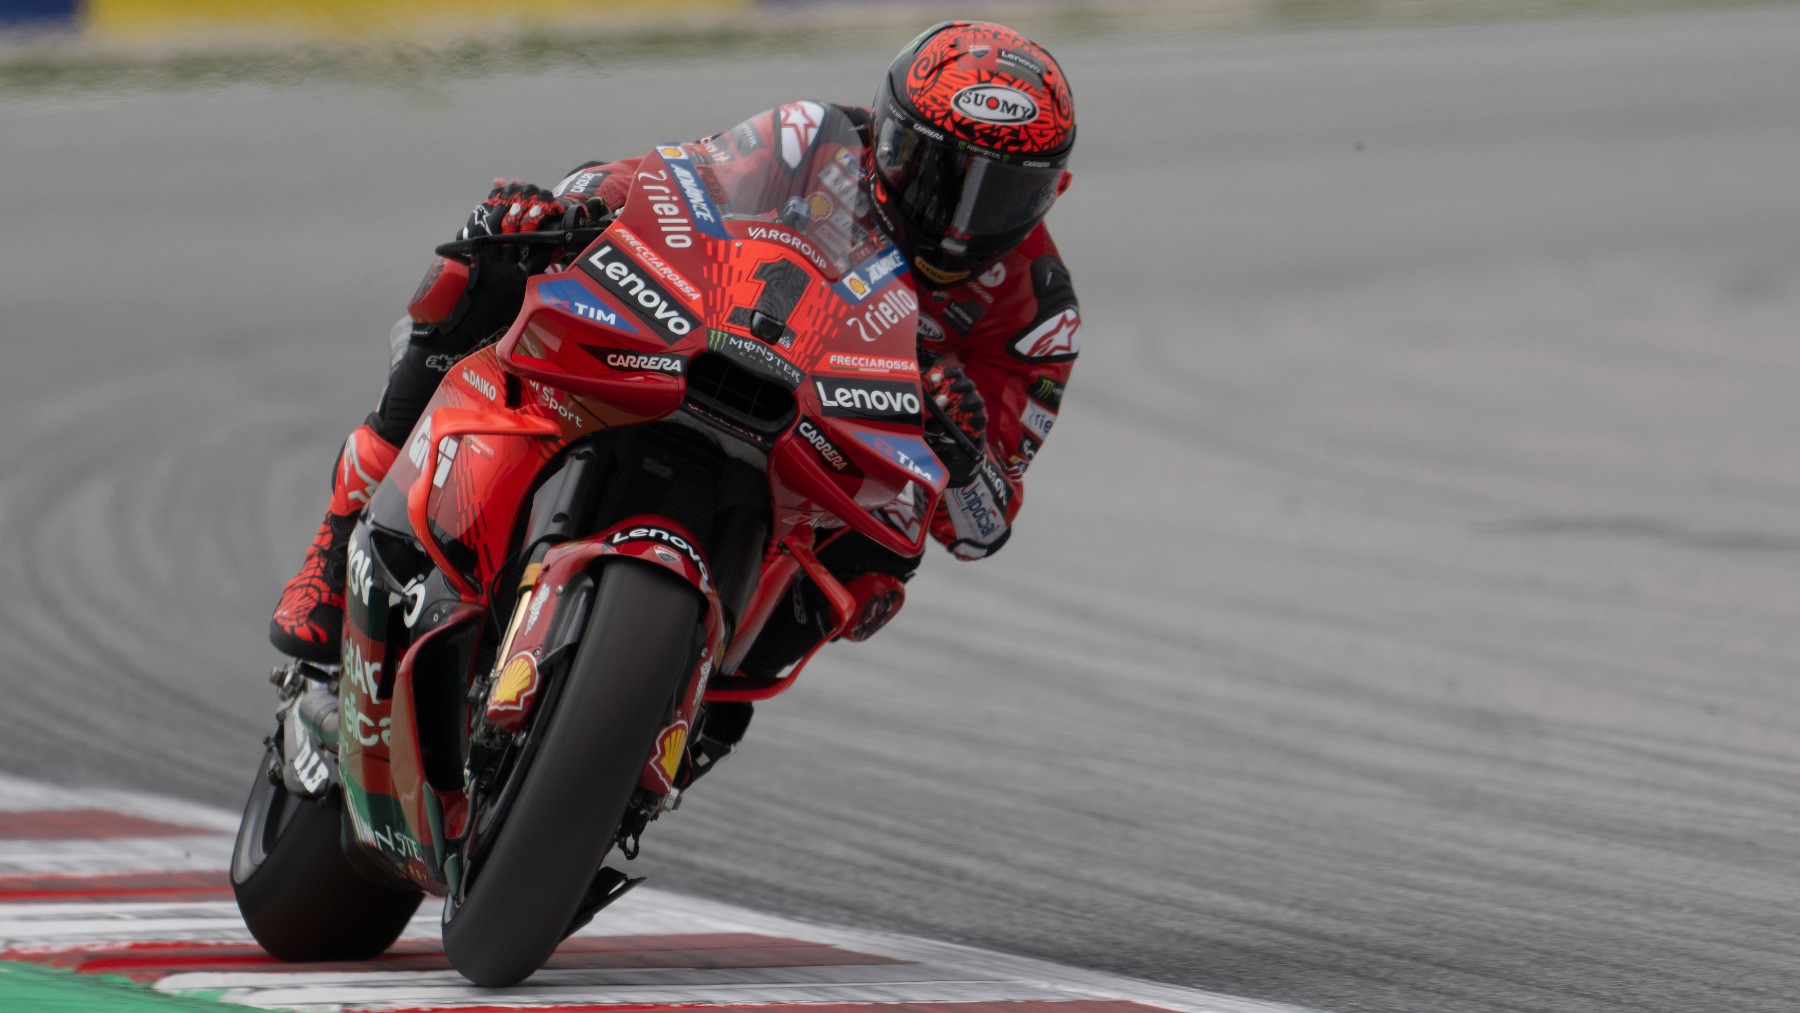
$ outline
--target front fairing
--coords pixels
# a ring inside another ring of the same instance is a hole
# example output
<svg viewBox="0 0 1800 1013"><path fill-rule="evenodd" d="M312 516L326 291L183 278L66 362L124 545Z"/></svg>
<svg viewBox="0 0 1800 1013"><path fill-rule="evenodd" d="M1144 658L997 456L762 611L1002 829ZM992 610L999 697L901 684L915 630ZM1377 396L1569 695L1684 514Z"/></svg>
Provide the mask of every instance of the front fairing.
<svg viewBox="0 0 1800 1013"><path fill-rule="evenodd" d="M523 310L498 350L502 366L528 383L569 395L570 406L601 427L637 424L677 415L768 461L777 539L799 528L853 527L898 553L913 554L923 549L924 521L944 486L945 472L921 439L922 404L916 348L918 301L904 256L884 240L857 185L865 152L854 124L835 108L817 107L822 113L798 169L775 157L733 158L711 144L661 145L639 163L625 207L603 235L562 269L531 280Z"/></svg>

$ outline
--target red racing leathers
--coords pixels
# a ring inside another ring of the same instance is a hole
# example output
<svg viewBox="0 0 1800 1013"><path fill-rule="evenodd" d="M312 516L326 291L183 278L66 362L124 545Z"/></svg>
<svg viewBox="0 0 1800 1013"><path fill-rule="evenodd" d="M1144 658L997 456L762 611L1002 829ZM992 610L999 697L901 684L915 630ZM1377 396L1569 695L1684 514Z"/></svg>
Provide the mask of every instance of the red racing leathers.
<svg viewBox="0 0 1800 1013"><path fill-rule="evenodd" d="M978 275L939 291L920 285L919 349L947 365L961 365L986 403L988 460L973 484L948 492L932 522L932 535L961 559L982 559L1003 545L1023 500L1023 475L1055 423L1066 383L1079 350L1080 313L1070 278L1046 227L1040 224L1015 248ZM823 109L817 102L794 102L755 116L731 130L700 141L704 153L716 162L737 159L779 160L791 172L805 165ZM640 158L590 163L573 171L551 192L566 201L597 196L610 207L620 207L631 190ZM818 192L845 204L864 198L861 183L825 169ZM840 106L859 122L867 122L867 110ZM813 227L831 228L829 216Z"/></svg>
<svg viewBox="0 0 1800 1013"><path fill-rule="evenodd" d="M940 290L919 285L919 357L962 367L985 403L987 458L971 483L948 491L931 522L932 534L961 559L982 559L1005 543L1022 502L1024 473L1052 427L1079 345L1079 313L1070 278L1046 229L1040 224L1019 245L978 275ZM404 442L443 376L459 359L509 326L522 304L525 278L516 261L480 261L464 269L440 262L413 300L411 335L395 356L380 404L360 432L389 449ZM826 163L809 200L810 229L826 231L842 213L860 218L870 192L849 166L835 159L811 160L825 106L795 101L698 143L709 160L780 160L774 171ZM333 576L342 571L345 525L327 517L328 536L315 540L300 576L289 582L272 623L271 639L285 653L326 664L336 659L342 583L308 578L314 571ZM869 636L897 612L904 597L899 588L919 562L894 556L861 536L846 533L821 549L820 560L846 582L864 577L865 612L852 639ZM772 673L797 659L822 635L824 611L808 581L795 589L794 607L766 626L744 669ZM598 199L611 209L621 207L633 189L641 159L587 163L564 178L551 193L566 207ZM493 194L471 219L471 228L486 211L508 207L512 232L528 204L534 221L554 211L546 195L516 187ZM333 503L354 493L341 477L334 485ZM857 123L868 123L867 110L839 107ZM735 207L755 203L755 195L732 194ZM885 327L888 318L869 317L868 327ZM374 471L357 477L371 484L383 476ZM638 199L658 199L648 185Z"/></svg>

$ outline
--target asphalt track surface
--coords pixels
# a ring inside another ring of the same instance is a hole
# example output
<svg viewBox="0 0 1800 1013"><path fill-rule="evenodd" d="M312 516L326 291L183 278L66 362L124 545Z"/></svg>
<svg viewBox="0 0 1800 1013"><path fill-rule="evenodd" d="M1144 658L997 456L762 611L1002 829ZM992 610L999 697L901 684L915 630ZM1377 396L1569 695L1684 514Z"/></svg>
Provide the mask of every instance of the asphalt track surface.
<svg viewBox="0 0 1800 1013"><path fill-rule="evenodd" d="M979 566L933 558L901 619L874 644L833 650L755 724L750 746L647 837L645 863L657 885L810 918L912 932L1223 992L1339 1010L1800 1010L1800 679L1800 398L1800 72L1800 9L1781 7L1471 27L1050 39L1075 80L1083 124L1075 187L1051 218L1085 301L1086 351L1011 547ZM160 790L235 806L268 721L266 614L316 524L331 453L378 392L388 330L429 257L495 173L551 181L577 160L709 132L787 96L863 98L883 54L850 48L798 62L745 56L388 90L329 83L0 103L0 767L18 774Z"/></svg>

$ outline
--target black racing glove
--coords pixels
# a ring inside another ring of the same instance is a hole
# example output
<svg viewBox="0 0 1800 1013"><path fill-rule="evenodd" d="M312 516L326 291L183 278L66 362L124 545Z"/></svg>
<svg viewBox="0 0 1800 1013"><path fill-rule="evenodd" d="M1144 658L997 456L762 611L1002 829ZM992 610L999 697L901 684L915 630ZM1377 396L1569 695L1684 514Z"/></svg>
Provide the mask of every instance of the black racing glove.
<svg viewBox="0 0 1800 1013"><path fill-rule="evenodd" d="M923 374L926 402L925 437L932 450L947 469L949 488L964 487L974 480L986 456L985 433L987 422L984 403L974 384L959 367L932 365Z"/></svg>
<svg viewBox="0 0 1800 1013"><path fill-rule="evenodd" d="M563 202L547 190L515 180L507 181L495 179L493 188L487 198L473 209L458 238L465 239L487 236L501 236L552 230L567 231L598 221L608 213L607 205L598 198L575 202ZM535 273L549 264L560 251L549 247L506 244L487 247L479 255L481 259L518 265L525 275Z"/></svg>

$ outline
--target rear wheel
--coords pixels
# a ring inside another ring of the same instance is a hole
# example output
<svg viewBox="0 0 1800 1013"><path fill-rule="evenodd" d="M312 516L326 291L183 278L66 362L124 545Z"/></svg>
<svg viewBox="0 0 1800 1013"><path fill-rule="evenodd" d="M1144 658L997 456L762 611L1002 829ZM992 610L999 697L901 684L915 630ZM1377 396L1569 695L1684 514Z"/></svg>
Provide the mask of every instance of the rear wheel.
<svg viewBox="0 0 1800 1013"><path fill-rule="evenodd" d="M663 570L621 561L603 568L586 633L559 691L545 698L551 712L539 715L532 734L538 741L506 790L513 795L489 847L469 869L463 899L446 902L443 946L453 966L477 986L502 987L518 983L542 966L558 944L606 856L665 717L688 674L699 630L701 600L691 587Z"/></svg>
<svg viewBox="0 0 1800 1013"><path fill-rule="evenodd" d="M362 960L381 954L399 936L422 900L421 892L375 883L359 874L341 849L341 809L330 804L293 797L279 782L279 757L272 747L264 760L245 807L233 853L231 879L239 909L254 938L268 953L284 961Z"/></svg>

